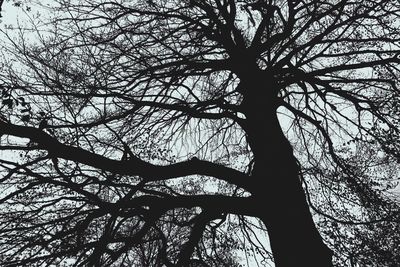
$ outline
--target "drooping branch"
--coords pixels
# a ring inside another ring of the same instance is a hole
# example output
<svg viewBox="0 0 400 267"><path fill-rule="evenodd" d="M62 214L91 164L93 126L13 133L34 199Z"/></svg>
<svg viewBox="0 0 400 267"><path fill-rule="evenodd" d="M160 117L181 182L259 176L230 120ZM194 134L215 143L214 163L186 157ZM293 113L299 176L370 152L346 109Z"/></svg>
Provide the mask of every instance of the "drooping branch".
<svg viewBox="0 0 400 267"><path fill-rule="evenodd" d="M49 152L50 156L56 158L61 158L81 163L103 170L119 174L139 176L148 181L158 181L193 175L204 175L213 177L241 187L247 190L251 190L251 182L248 176L237 170L217 164L195 158L182 162L165 166L155 165L142 160L137 157L132 157L128 160L124 161L120 161L108 158L88 151L84 149L63 144L43 131L36 128L31 127L14 125L4 121L0 121L0 134L4 134L24 138L28 138L32 141L38 144L38 147Z"/></svg>

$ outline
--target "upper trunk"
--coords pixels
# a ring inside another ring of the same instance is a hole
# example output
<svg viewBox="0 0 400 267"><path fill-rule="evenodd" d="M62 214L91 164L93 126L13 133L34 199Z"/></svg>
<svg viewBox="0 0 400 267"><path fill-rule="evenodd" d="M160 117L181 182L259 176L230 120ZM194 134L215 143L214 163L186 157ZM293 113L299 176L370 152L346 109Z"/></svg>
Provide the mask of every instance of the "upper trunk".
<svg viewBox="0 0 400 267"><path fill-rule="evenodd" d="M273 85L272 81L267 81L264 77L263 84L257 83L257 79L253 79L245 85L249 93L245 95L245 100L244 112L246 116L246 130L249 143L255 156L255 163L252 175L258 185L252 193L260 201L260 212L259 216L266 225L269 234L271 247L277 267L308 266L332 266L331 259L332 253L323 242L313 221L299 177L299 167L296 159L293 154L293 150L289 142L283 133L277 115L278 99L275 92L270 91L269 94L265 92Z"/></svg>

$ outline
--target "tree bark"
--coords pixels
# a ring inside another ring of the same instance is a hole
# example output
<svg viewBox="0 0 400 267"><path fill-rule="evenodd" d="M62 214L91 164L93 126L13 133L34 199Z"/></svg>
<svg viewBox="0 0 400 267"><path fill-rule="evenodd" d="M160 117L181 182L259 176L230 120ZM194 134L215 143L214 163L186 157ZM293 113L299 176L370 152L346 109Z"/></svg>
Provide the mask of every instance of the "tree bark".
<svg viewBox="0 0 400 267"><path fill-rule="evenodd" d="M276 267L301 267L306 266L327 267L332 266L332 252L324 243L314 223L299 177L300 170L291 145L282 131L277 115L278 99L272 95L268 98L264 96L247 97L248 108L245 112L248 141L252 149L255 158L255 162L252 174L257 185L253 192L254 197L259 200L260 211L259 218L266 224ZM254 79L249 88L255 89L260 86L253 83L258 81Z"/></svg>

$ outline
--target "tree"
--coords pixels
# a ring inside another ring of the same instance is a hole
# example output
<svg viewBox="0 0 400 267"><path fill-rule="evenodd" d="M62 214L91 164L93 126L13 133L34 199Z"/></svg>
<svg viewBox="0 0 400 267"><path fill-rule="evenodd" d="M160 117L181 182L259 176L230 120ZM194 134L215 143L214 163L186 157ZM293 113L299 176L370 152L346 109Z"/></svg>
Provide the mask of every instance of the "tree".
<svg viewBox="0 0 400 267"><path fill-rule="evenodd" d="M53 1L52 12L30 17L31 26L5 33L10 43L3 46L4 58L2 64L1 150L18 152L11 159L1 158L2 198L0 253L7 266L240 266L240 255L255 254L254 259L261 265L270 259L269 244L276 266L332 266L332 254L339 265L348 261L354 266L396 265L395 236L388 236L398 227L399 207L388 191L397 186L399 150L399 123L400 3L396 0L353 0L265 1L230 0L66 1ZM365 246L382 258L375 261L365 257ZM389 241L385 244L373 244L370 233ZM256 239L267 229L269 239ZM321 227L318 232L312 213Z"/></svg>

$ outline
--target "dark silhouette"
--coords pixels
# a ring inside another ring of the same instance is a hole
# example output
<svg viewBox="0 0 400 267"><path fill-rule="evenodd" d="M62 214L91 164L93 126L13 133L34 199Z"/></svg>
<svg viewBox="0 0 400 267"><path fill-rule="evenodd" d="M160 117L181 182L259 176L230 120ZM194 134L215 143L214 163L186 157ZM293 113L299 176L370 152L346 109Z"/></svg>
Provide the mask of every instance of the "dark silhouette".
<svg viewBox="0 0 400 267"><path fill-rule="evenodd" d="M266 266L272 259L277 267L312 266L368 266L396 266L399 262L398 235L399 205L391 194L398 183L399 131L400 3L396 0L325 0L305 1L261 0L257 1L205 0L94 1L54 1L52 12L30 17L31 26L3 32L4 43L0 78L2 104L0 110L0 208L0 266L239 266L249 258L246 266Z"/></svg>

